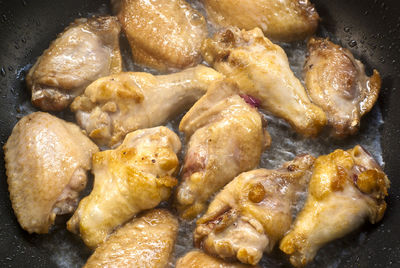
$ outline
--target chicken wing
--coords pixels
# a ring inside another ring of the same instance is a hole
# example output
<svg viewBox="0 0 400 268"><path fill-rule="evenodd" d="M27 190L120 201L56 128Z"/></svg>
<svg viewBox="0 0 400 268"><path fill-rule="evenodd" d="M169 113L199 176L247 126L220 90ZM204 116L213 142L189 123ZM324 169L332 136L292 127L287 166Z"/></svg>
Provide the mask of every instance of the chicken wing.
<svg viewBox="0 0 400 268"><path fill-rule="evenodd" d="M357 132L360 125L360 119L365 113L369 112L377 100L381 85L381 77L376 69L371 77L366 76L363 64L354 58L351 52L331 42L327 39L317 38L311 38L308 44L309 55L304 68L305 81L307 90L312 102L322 108L327 113L328 122L333 128L335 137L344 137Z"/></svg>
<svg viewBox="0 0 400 268"><path fill-rule="evenodd" d="M302 267L312 260L320 247L333 240L342 237L357 228L368 218L371 223L375 223L381 220L386 208L385 198L390 182L379 166L367 151L359 145L347 151L337 150L328 155L321 156L316 160L309 188L307 200L290 231L282 240L280 246L281 250L290 255L290 262L297 267Z"/></svg>
<svg viewBox="0 0 400 268"><path fill-rule="evenodd" d="M70 213L74 211L78 203L79 192L85 188L87 180L86 172L91 168L91 155L98 151L98 147L84 135L78 126L55 117L47 113L35 112L22 118L13 129L12 133L4 147L6 168L11 201L13 209L22 228L31 233L48 233L50 226L54 223L56 215Z"/></svg>
<svg viewBox="0 0 400 268"><path fill-rule="evenodd" d="M213 65L215 69L238 83L240 89L244 92L258 99L261 103L262 108L275 115L284 119L289 122L296 131L306 136L316 136L326 123L326 116L322 109L311 103L302 84L294 75L289 66L287 57L283 49L266 38L260 29L256 28L250 31L240 31L236 28L232 28L216 34L212 39L207 39L204 43L202 49L203 57L208 63Z"/></svg>
<svg viewBox="0 0 400 268"><path fill-rule="evenodd" d="M179 164L176 154L180 149L181 145L178 136L166 127L158 127L149 129L139 130L127 135L124 141L117 149L105 151L94 154L93 159L93 172L95 176L94 188L91 193L80 202L77 210L67 224L68 231L79 233L87 246L94 248L104 241L115 228L124 223L143 210L154 208L161 202L169 198L172 187L177 184L176 178L171 177L177 169Z"/></svg>
<svg viewBox="0 0 400 268"><path fill-rule="evenodd" d="M178 268L234 268L249 268L253 267L256 268L259 266L252 266L239 263L234 263L226 262L222 260L208 255L200 251L191 251L183 257L178 260L175 267Z"/></svg>
<svg viewBox="0 0 400 268"><path fill-rule="evenodd" d="M189 111L183 118L179 127L180 131L184 132L189 143L182 172L182 180L177 190L177 207L182 217L186 219L193 218L204 210L206 203L210 197L241 172L249 170L257 166L263 150L270 141L269 134L263 130L263 119L256 109L245 102L238 94L238 90L234 84L223 81L214 84L209 90Z"/></svg>
<svg viewBox="0 0 400 268"><path fill-rule="evenodd" d="M65 30L50 46L38 59L35 64L30 70L26 78L28 88L32 91L32 103L36 106L43 110L50 111L58 111L68 107L75 97L81 94L87 86L93 81L101 77L114 73L119 73L122 69L122 61L119 46L119 40L120 26L116 17L100 17L88 19L77 19L69 26Z"/></svg>
<svg viewBox="0 0 400 268"><path fill-rule="evenodd" d="M201 61L200 48L203 41L208 35L206 22L203 16L195 10L184 0L123 0L120 12L118 16L131 47L133 58L139 64L161 71L166 71L180 69L198 64Z"/></svg>
<svg viewBox="0 0 400 268"><path fill-rule="evenodd" d="M237 1L227 0L203 0L208 16L214 23L223 27L235 26L241 29L250 30L256 27L260 28L268 38L278 41L290 42L291 41L302 40L311 35L316 31L318 25L319 17L313 5L309 0L241 0Z"/></svg>
<svg viewBox="0 0 400 268"><path fill-rule="evenodd" d="M264 251L269 252L273 249L275 243L281 239L290 227L292 220L293 208L297 201L300 194L305 192L311 174L314 158L308 154L296 157L293 161L286 162L281 169L274 170L260 169L242 173L226 186L215 198L211 203L205 215L197 221L194 237L196 246L202 248L211 254L226 259L236 259L244 263L256 265L262 257Z"/></svg>
<svg viewBox="0 0 400 268"><path fill-rule="evenodd" d="M148 73L122 73L99 79L90 85L82 96L77 97L70 107L76 114L76 118L80 126L88 132L90 137L98 144L113 147L118 146L127 133L143 128L154 127L163 124L170 118L184 111L204 94L205 94L209 85L214 81L222 78L221 74L210 68L200 65L174 74L154 76Z"/></svg>
<svg viewBox="0 0 400 268"><path fill-rule="evenodd" d="M99 246L85 264L84 268L123 267L158 268L167 268L175 243L178 230L178 221L173 215L166 210L162 209L155 209L148 212L142 216L129 222L114 232L104 243Z"/></svg>

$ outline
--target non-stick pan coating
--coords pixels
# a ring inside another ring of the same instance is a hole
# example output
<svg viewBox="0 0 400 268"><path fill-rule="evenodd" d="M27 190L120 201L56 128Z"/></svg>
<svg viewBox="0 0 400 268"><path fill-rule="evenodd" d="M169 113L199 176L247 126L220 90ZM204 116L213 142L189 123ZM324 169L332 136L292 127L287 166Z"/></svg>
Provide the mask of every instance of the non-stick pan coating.
<svg viewBox="0 0 400 268"><path fill-rule="evenodd" d="M400 155L400 1L396 0L318 0L313 0L322 18L320 34L323 35L325 30L336 36L343 46L348 48L365 63L369 72L372 67L379 70L383 78L383 87L378 104L381 108L385 123L381 131L385 170L392 183L388 200L388 209L382 222L375 226L367 225L355 233L330 245L319 252L318 257L311 267L400 267L400 184L399 179ZM24 68L28 68L56 36L60 32L74 19L109 12L108 1L100 0L0 0L0 130L1 146L5 143L18 119L18 115L25 107L20 105L30 98L24 82L25 73ZM3 160L1 164L0 196L0 267L53 267L57 265L50 259L49 247L42 247L46 240L56 239L51 235L30 235L20 228L13 213L9 198ZM82 257L90 254L78 239L68 234L61 237L82 248ZM290 267L289 263L283 263L283 267ZM1 156L4 150L0 149Z"/></svg>

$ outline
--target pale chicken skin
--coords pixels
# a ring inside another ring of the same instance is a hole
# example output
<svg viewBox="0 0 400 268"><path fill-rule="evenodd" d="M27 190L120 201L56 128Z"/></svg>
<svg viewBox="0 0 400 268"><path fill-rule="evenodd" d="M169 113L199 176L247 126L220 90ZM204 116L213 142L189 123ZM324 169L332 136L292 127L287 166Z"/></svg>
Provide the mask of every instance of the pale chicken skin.
<svg viewBox="0 0 400 268"><path fill-rule="evenodd" d="M211 39L207 39L204 43L202 49L202 53L205 60L217 70L233 80L238 84L241 91L256 98L260 101L262 108L276 116L283 118L298 132L306 136L316 136L325 125L327 120L324 111L310 101L304 88L301 83L295 76L290 68L287 56L282 48L274 44L263 35L262 31L258 28L248 31L241 31L236 28L231 28L218 33Z"/></svg>
<svg viewBox="0 0 400 268"><path fill-rule="evenodd" d="M260 261L264 252L271 252L275 244L281 239L291 226L293 209L298 200L300 194L305 192L310 176L315 158L309 155L297 156L294 160L285 163L280 169L275 170L259 169L243 173L238 176L220 191L211 203L205 215L198 220L194 235L195 245L209 253L228 260L237 260L243 263L255 265Z"/></svg>
<svg viewBox="0 0 400 268"><path fill-rule="evenodd" d="M206 22L203 16L189 5L185 0L122 0L118 16L131 47L133 59L137 63L163 72L181 69L188 67L197 65L201 60L200 48L203 41L208 35Z"/></svg>
<svg viewBox="0 0 400 268"><path fill-rule="evenodd" d="M22 228L30 233L48 233L51 226L54 222L57 215L70 213L74 211L78 204L79 193L85 188L87 180L87 172L91 167L91 160L92 154L98 151L97 146L85 136L78 126L42 112L35 112L22 118L13 129L12 133L4 147L7 178L12 206L16 216Z"/></svg>
<svg viewBox="0 0 400 268"><path fill-rule="evenodd" d="M169 119L187 109L201 97L205 94L209 85L215 81L222 79L222 74L202 65L197 66L174 74L156 76L142 72L126 72L101 78L89 85L82 96L76 98L70 107L75 114L78 123L98 145L113 147L119 145L127 133L139 129L153 127L163 124Z"/></svg>
<svg viewBox="0 0 400 268"><path fill-rule="evenodd" d="M333 240L344 236L357 228L368 219L372 224L381 220L386 209L385 197L390 183L386 175L367 151L358 145L348 151L337 150L328 155L321 156L316 160L308 191L308 197L304 206L291 229L281 241L280 249L290 256L291 263L297 267L302 267L313 260L318 250L325 244Z"/></svg>
<svg viewBox="0 0 400 268"><path fill-rule="evenodd" d="M377 100L381 86L381 79L378 71L374 70L372 76L368 77L365 73L364 66L360 61L356 60L350 51L335 44L327 39L317 38L311 38L308 43L309 56L304 67L304 73L306 88L312 102L320 107L327 113L328 123L332 127L334 136L341 138L357 133L360 126L360 120L363 115L371 110Z"/></svg>
<svg viewBox="0 0 400 268"><path fill-rule="evenodd" d="M85 268L121 267L122 268L129 267L152 268L167 268L170 260L177 236L178 228L178 221L169 211L162 209L154 209L144 214L144 215L129 222L114 232L104 243L99 246L88 260L84 267Z"/></svg>
<svg viewBox="0 0 400 268"><path fill-rule="evenodd" d="M67 229L80 235L87 246L91 248L95 248L106 240L107 236L116 228L129 220L141 211L156 207L160 202L168 199L171 193L171 189L177 184L177 180L173 177L178 168L179 164L176 154L181 149L181 144L177 135L166 127L157 127L149 129L139 130L127 135L123 143L115 150L104 151L94 154L92 171L95 177L94 187L90 195L81 200L77 210L67 224Z"/></svg>
<svg viewBox="0 0 400 268"><path fill-rule="evenodd" d="M176 192L177 206L181 217L188 219L194 218L198 214L204 211L206 207L206 203L210 197L240 173L254 168L258 165L262 152L270 142L269 134L263 129L263 119L256 108L248 104L239 96L237 87L232 83L224 81L212 85L208 91L189 111L183 118L179 127L180 131L184 133L188 141L186 154L182 171L182 180Z"/></svg>
<svg viewBox="0 0 400 268"><path fill-rule="evenodd" d="M81 19L77 19L66 28L64 32L59 35L42 54L30 70L26 78L27 85L32 93L32 103L42 110L49 111L59 111L67 108L76 96L80 95L91 82L101 77L114 73L119 73L122 69L122 62L119 45L119 35L121 28L119 23L116 17L97 17L99 18Z"/></svg>
<svg viewBox="0 0 400 268"><path fill-rule="evenodd" d="M178 260L175 266L177 268L251 268L251 267L255 268L259 268L259 266L253 266L237 263L227 262L221 259L210 256L200 251L191 251L184 256Z"/></svg>
<svg viewBox="0 0 400 268"><path fill-rule="evenodd" d="M278 41L290 42L291 41L302 40L314 34L318 25L319 17L313 5L307 0L202 0L206 9L209 19L218 25L224 27L235 26L241 29L250 30L256 27L260 28L268 38Z"/></svg>

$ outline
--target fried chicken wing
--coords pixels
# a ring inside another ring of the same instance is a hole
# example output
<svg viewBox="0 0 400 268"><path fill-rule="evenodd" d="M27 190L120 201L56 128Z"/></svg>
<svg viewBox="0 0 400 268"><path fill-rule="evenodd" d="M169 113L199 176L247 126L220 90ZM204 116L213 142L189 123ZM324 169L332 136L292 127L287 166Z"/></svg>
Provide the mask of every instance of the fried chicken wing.
<svg viewBox="0 0 400 268"><path fill-rule="evenodd" d="M75 99L71 106L72 111L76 112L76 118L80 126L87 131L89 135L97 144L115 147L121 142L127 133L138 129L159 126L172 117L182 112L188 108L204 94L211 83L222 78L221 74L210 68L200 65L174 74L154 76L148 73L130 72L113 75L99 79L88 86L83 95Z"/></svg>
<svg viewBox="0 0 400 268"><path fill-rule="evenodd" d="M239 263L234 263L226 262L223 260L208 255L200 251L191 251L183 257L178 260L175 267L178 268L234 268L249 268L253 267L256 268L259 266L252 266Z"/></svg>
<svg viewBox="0 0 400 268"><path fill-rule="evenodd" d="M311 35L316 31L318 25L319 17L313 5L307 0L241 0L237 1L227 0L203 0L208 16L216 24L224 27L235 26L241 29L250 30L256 27L260 28L268 38L279 41L289 42L291 41L302 40Z"/></svg>
<svg viewBox="0 0 400 268"><path fill-rule="evenodd" d="M163 72L173 70L180 69L198 64L201 60L200 48L203 41L208 36L206 22L203 16L189 5L185 0L122 0L121 10L118 16L131 47L133 59L140 64Z"/></svg>
<svg viewBox="0 0 400 268"><path fill-rule="evenodd" d="M178 228L178 221L171 213L163 209L154 209L140 217L129 222L114 232L104 243L99 246L88 260L84 268L123 267L158 268L167 268L175 244Z"/></svg>
<svg viewBox="0 0 400 268"><path fill-rule="evenodd" d="M213 65L215 69L238 83L240 89L244 92L258 99L261 103L262 108L275 115L284 119L289 122L296 131L306 136L316 136L326 123L326 116L322 109L311 103L302 84L294 75L289 66L288 59L283 49L266 38L260 29L256 28L250 31L239 30L233 28L218 33L211 39L207 39L204 43L202 49L203 57L208 63Z"/></svg>
<svg viewBox="0 0 400 268"><path fill-rule="evenodd" d="M32 91L32 103L36 106L43 110L50 111L58 111L68 107L75 97L81 94L88 85L93 81L101 77L114 73L119 73L122 68L122 61L119 46L119 40L120 26L116 17L97 17L99 18L81 19L77 19L60 34L57 39L52 42L50 46L38 59L35 64L30 70L26 78L28 88Z"/></svg>
<svg viewBox="0 0 400 268"><path fill-rule="evenodd" d="M275 243L281 239L290 227L292 220L293 208L297 201L300 194L306 190L311 174L314 158L308 154L296 157L293 161L286 162L281 169L274 170L260 169L242 173L227 185L215 198L211 203L205 215L197 221L194 237L196 246L202 248L209 253L229 260L236 259L244 263L256 265L262 257L264 251L269 252L273 249Z"/></svg>
<svg viewBox="0 0 400 268"><path fill-rule="evenodd" d="M172 177L179 164L176 154L180 149L181 145L178 136L166 127L158 127L149 129L139 130L128 134L121 145L117 149L99 152L93 155L93 172L95 176L94 187L90 195L81 200L77 210L67 224L68 231L79 233L87 246L94 248L104 241L115 228L124 223L141 211L153 208L163 201L168 199L172 189L177 183L176 179Z"/></svg>
<svg viewBox="0 0 400 268"><path fill-rule="evenodd" d="M359 145L347 151L337 150L328 155L318 157L315 163L312 177L310 181L307 201L291 229L282 240L280 246L281 250L290 255L290 262L297 267L301 267L312 261L318 250L325 244L335 239L342 237L357 228L368 218L371 223L375 223L381 220L386 209L385 197L390 183L385 174L369 153Z"/></svg>
<svg viewBox="0 0 400 268"><path fill-rule="evenodd" d="M86 172L91 168L91 155L99 150L97 146L87 138L78 126L55 117L46 113L36 112L22 118L13 129L12 133L4 147L6 168L11 202L16 216L22 228L31 233L48 233L50 226L54 223L56 215L67 214L74 211L78 203L79 193L85 188L87 180Z"/></svg>
<svg viewBox="0 0 400 268"><path fill-rule="evenodd" d="M209 198L238 174L251 169L258 165L262 152L269 142L269 134L263 130L263 119L256 109L245 102L238 94L238 90L234 84L223 81L214 84L208 91L189 111L183 118L178 129L185 133L188 143L182 174L182 180L177 190L177 197L178 209L182 217L188 219L192 218L203 211Z"/></svg>
<svg viewBox="0 0 400 268"><path fill-rule="evenodd" d="M335 137L344 137L355 133L359 130L361 116L370 111L377 100L381 85L381 77L376 69L371 77L366 76L364 66L360 61L356 60L350 51L339 46L331 42L327 39L317 38L311 38L308 44L309 55L304 68L305 81L307 90L312 102L321 107L326 113L328 118L328 122L333 128Z"/></svg>

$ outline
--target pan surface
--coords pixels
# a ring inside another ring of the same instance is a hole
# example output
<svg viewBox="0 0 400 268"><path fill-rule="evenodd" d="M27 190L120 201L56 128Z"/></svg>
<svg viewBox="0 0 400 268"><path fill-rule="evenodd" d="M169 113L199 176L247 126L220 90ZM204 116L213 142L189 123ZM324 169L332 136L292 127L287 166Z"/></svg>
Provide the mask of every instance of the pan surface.
<svg viewBox="0 0 400 268"><path fill-rule="evenodd" d="M329 245L320 251L312 267L400 267L400 182L398 178L400 165L400 104L400 13L400 2L396 0L313 0L322 19L319 35L333 35L359 59L365 63L368 71L374 68L379 70L383 78L383 87L377 104L381 109L384 123L380 130L383 153L384 169L392 183L388 199L388 208L382 222L374 226L366 224L361 230ZM25 87L25 75L30 66L49 44L68 24L76 18L109 13L108 0L0 0L0 136L1 146L5 143L19 117L32 109L29 103L30 96ZM67 232L61 227L57 227L48 235L30 235L20 228L12 210L9 198L3 161L0 163L0 267L39 267L74 266L79 267L81 263L63 262L60 252L70 252L71 258L84 259L90 255L90 251L85 248L80 240ZM287 262L274 263L269 267L291 267ZM71 117L68 113L63 116Z"/></svg>

